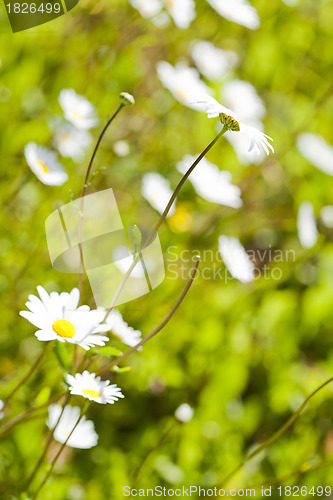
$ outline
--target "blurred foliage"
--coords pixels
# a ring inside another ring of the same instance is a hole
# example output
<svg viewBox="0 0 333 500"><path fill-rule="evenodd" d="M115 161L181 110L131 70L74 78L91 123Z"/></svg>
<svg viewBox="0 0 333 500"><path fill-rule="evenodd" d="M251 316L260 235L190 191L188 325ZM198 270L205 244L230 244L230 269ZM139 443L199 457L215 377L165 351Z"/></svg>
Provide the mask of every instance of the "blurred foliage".
<svg viewBox="0 0 333 500"><path fill-rule="evenodd" d="M67 449L40 498L58 500L122 498L122 486L130 484L134 471L174 420L173 411L185 401L195 409L190 423L176 425L161 448L155 451L144 464L137 485L141 487L176 484L213 486L244 458L248 450L273 433L301 403L303 399L332 373L332 325L333 253L332 232L323 226L317 246L304 251L297 240L296 219L298 203L310 199L317 213L332 200L332 179L312 166L296 150L295 139L303 131L321 133L329 142L333 125L332 66L333 2L322 0L300 0L298 7L289 7L280 0L253 0L261 19L261 27L255 32L221 18L206 2L197 1L197 17L186 31L178 29L172 23L161 29L135 11L126 0L99 1L83 0L72 12L44 26L13 35L7 32L5 17L1 18L0 142L2 151L0 197L4 202L22 182L22 187L1 210L1 273L0 398L4 398L37 357L43 347L33 335L34 327L18 315L29 295L39 283L49 291L68 291L77 285L77 276L57 273L50 265L44 230L44 220L59 205L80 194L89 156L80 164L61 158L71 180L59 188L44 185L29 172L22 150L30 140L52 148L54 117L63 115L57 99L62 88L73 88L97 106L101 124L116 110L120 91L134 93L136 106L124 110L106 133L94 167L107 167L94 178L90 191L113 187L124 224L154 225L158 215L141 196L141 179L145 172L160 171L175 187L181 176L174 165L186 154L199 154L215 135L215 121L176 102L159 81L155 68L158 60L191 62L190 50L193 39L209 40L220 48L236 50L240 58L234 76L252 83L267 106L266 132L273 137L276 153L259 166L241 167L230 144L222 138L207 158L233 174L233 181L241 187L244 204L240 211L215 205L198 197L189 183L184 186L178 202L190 216L193 228L182 232L166 221L159 232L167 266L172 258L169 247L179 256L183 250L216 252L219 234L236 235L248 249L293 250L295 257L276 264L282 271L278 279L257 279L248 285L232 280L198 278L175 317L160 334L127 361L132 371L110 375L127 397L113 406L92 405L88 413L99 435L99 446L88 451ZM332 386L318 394L290 431L240 472L231 483L235 487L247 487L330 458L333 453ZM46 409L17 428L1 442L0 469L0 498L11 498L38 459L46 431ZM119 308L127 322L147 335L167 314L185 284L167 269L166 279L155 291ZM17 394L11 406L12 416L62 390L62 371L52 351L37 373ZM295 484L330 485L331 469L325 467L295 480ZM129 155L119 158L112 149L117 140L129 141ZM84 303L91 303L88 281L84 285ZM203 261L201 267L214 265ZM124 345L112 344L123 351ZM74 404L83 404L76 396ZM99 129L93 130L96 141Z"/></svg>

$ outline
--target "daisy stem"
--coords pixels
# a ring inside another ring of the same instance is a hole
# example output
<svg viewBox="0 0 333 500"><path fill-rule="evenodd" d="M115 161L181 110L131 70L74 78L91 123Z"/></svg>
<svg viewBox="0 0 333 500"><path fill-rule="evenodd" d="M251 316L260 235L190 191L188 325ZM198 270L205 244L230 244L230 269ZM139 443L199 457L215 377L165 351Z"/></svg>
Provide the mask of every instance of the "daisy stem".
<svg viewBox="0 0 333 500"><path fill-rule="evenodd" d="M33 172L29 171L24 175L24 173L18 181L19 182L15 182L16 186L15 185L11 191L10 191L9 195L5 201L3 203L3 207L6 207L12 200L20 191L30 179L32 177L32 173Z"/></svg>
<svg viewBox="0 0 333 500"><path fill-rule="evenodd" d="M91 403L92 402L88 401L83 408L77 421L72 430L68 436L65 442L62 444L53 460L52 461L44 478L42 482L36 491L32 498L32 500L36 500L41 490L49 478L52 473L53 470L56 463L63 451L73 433L85 414L89 407Z"/></svg>
<svg viewBox="0 0 333 500"><path fill-rule="evenodd" d="M88 182L93 164L93 162L103 137L107 130L110 125L125 105L121 103L117 110L107 122L102 131L98 139L91 158L87 169L81 195L80 219L79 224L79 246L80 260L79 279L79 283L78 287L80 292L80 299L79 305L81 304L81 300L83 282L84 264L83 253L82 249L83 231L83 221L84 213L83 215L84 203L84 199L88 185Z"/></svg>
<svg viewBox="0 0 333 500"><path fill-rule="evenodd" d="M245 464L274 442L287 430L288 430L307 405L312 398L314 396L322 389L333 381L333 376L326 381L322 384L309 395L298 409L280 428L261 445L248 455L246 459L241 463L227 475L220 485L221 488L226 485L236 473L240 471Z"/></svg>
<svg viewBox="0 0 333 500"><path fill-rule="evenodd" d="M68 392L64 401L65 402L63 402L61 411L57 421L56 424L53 429L51 429L48 435L46 443L44 450L37 463L27 482L25 487L25 491L27 491L31 484L39 469L42 464L51 444L54 434L55 431L59 423L64 411L64 409L67 403L68 403L71 396Z"/></svg>
<svg viewBox="0 0 333 500"><path fill-rule="evenodd" d="M15 394L24 384L31 376L39 365L45 356L50 346L51 342L47 342L41 353L35 362L27 373L20 381L6 398L4 403L3 410L7 407L8 404L11 399Z"/></svg>
<svg viewBox="0 0 333 500"><path fill-rule="evenodd" d="M178 184L176 188L171 196L169 201L165 209L154 227L154 231L157 231L162 224L171 208L173 203L177 197L182 187L192 172L199 163L216 143L228 130L228 126L224 125L220 132L217 135L211 142L196 159L188 169ZM132 271L138 262L139 260L139 256L137 256L127 271L119 285L113 297L109 307L107 311L103 321L105 321L108 316L115 305L124 286ZM153 239L155 232L152 232L151 235L147 239L142 245L143 248L149 245Z"/></svg>
<svg viewBox="0 0 333 500"><path fill-rule="evenodd" d="M143 345L147 342L164 328L170 320L184 299L190 288L195 278L199 264L200 260L200 256L196 256L195 262L191 272L191 274L187 283L178 299L167 316L151 333L146 336L136 345L127 350L124 354L113 361L103 366L96 374L99 375L105 372L111 370L115 366L125 359Z"/></svg>
<svg viewBox="0 0 333 500"><path fill-rule="evenodd" d="M34 412L44 408L55 402L67 393L62 393L48 400L47 402L35 407L29 408L20 414L13 418L7 422L1 427L0 434L0 438L6 433L23 420L26 419L24 418Z"/></svg>

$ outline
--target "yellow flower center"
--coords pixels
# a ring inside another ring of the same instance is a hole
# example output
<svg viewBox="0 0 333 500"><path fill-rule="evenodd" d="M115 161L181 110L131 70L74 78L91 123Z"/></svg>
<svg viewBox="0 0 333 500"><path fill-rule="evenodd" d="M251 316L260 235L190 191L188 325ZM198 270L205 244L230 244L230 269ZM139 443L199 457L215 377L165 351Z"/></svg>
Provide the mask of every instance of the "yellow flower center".
<svg viewBox="0 0 333 500"><path fill-rule="evenodd" d="M49 173L49 169L48 168L44 162L40 160L38 160L37 163L42 169L44 173Z"/></svg>
<svg viewBox="0 0 333 500"><path fill-rule="evenodd" d="M76 331L74 325L70 322L64 319L60 319L55 321L52 326L53 329L59 336L67 338L73 338L75 334Z"/></svg>
<svg viewBox="0 0 333 500"><path fill-rule="evenodd" d="M186 99L184 91L180 89L179 89L175 91L175 94L178 99L183 103L184 103Z"/></svg>
<svg viewBox="0 0 333 500"><path fill-rule="evenodd" d="M167 7L168 6L171 10L173 7L173 0L166 0Z"/></svg>
<svg viewBox="0 0 333 500"><path fill-rule="evenodd" d="M79 112L75 110L73 110L73 115L77 117L78 118L83 118L83 115Z"/></svg>
<svg viewBox="0 0 333 500"><path fill-rule="evenodd" d="M89 396L96 398L101 396L100 392L95 391L91 389L85 389L81 391L83 392L82 393Z"/></svg>

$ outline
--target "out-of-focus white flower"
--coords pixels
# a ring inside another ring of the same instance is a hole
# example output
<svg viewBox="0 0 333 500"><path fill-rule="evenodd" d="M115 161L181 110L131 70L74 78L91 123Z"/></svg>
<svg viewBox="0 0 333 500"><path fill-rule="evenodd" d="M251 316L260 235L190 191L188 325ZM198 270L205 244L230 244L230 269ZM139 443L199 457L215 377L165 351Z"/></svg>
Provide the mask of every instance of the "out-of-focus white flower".
<svg viewBox="0 0 333 500"><path fill-rule="evenodd" d="M183 403L176 409L175 414L175 418L179 421L183 423L187 423L188 422L192 419L194 412L191 406L186 403Z"/></svg>
<svg viewBox="0 0 333 500"><path fill-rule="evenodd" d="M316 243L318 239L318 232L316 224L316 220L314 214L314 210L313 206L310 202L306 201L299 206L297 221L298 234L301 245L305 248L312 248Z"/></svg>
<svg viewBox="0 0 333 500"><path fill-rule="evenodd" d="M172 195L172 190L171 190L169 181L157 173L148 173L143 176L142 182L142 194L151 205L161 214L162 214L166 207ZM175 202L170 209L167 217L171 216L175 211Z"/></svg>
<svg viewBox="0 0 333 500"><path fill-rule="evenodd" d="M135 259L134 254L129 254L129 250L125 245L120 245L113 250L112 255L113 261L116 266L121 272L122 274L126 274L129 269L133 263ZM145 271L140 260L134 267L130 275L131 278L142 279L145 275Z"/></svg>
<svg viewBox="0 0 333 500"><path fill-rule="evenodd" d="M327 205L322 208L320 214L321 219L325 226L329 228L333 228L333 205Z"/></svg>
<svg viewBox="0 0 333 500"><path fill-rule="evenodd" d="M199 41L194 44L191 54L195 64L201 73L207 78L211 80L218 80L225 76L236 63L237 63L238 59L236 52L229 50L223 50L214 46L211 42L205 41Z"/></svg>
<svg viewBox="0 0 333 500"><path fill-rule="evenodd" d="M101 377L96 377L95 373L89 373L87 370L82 373L76 373L75 376L69 374L66 376L66 380L69 385L69 390L72 395L80 395L92 401L102 404L113 404L121 398L124 398L120 388L115 384L110 385L110 381L101 381Z"/></svg>
<svg viewBox="0 0 333 500"><path fill-rule="evenodd" d="M207 0L210 5L222 16L228 20L236 23L246 27L250 29L257 29L260 25L260 20L256 10L251 4L248 0Z"/></svg>
<svg viewBox="0 0 333 500"><path fill-rule="evenodd" d="M174 67L165 61L160 61L157 65L157 69L158 75L162 83L173 95L180 103L196 110L201 109L195 101L198 100L198 96L205 94L211 95L212 91L200 78L199 72L194 68L190 68L183 63L179 63Z"/></svg>
<svg viewBox="0 0 333 500"><path fill-rule="evenodd" d="M64 292L60 294L56 292L47 293L43 287L39 286L37 288L40 298L33 295L29 295L29 301L25 304L29 311L20 311L20 315L25 318L35 326L39 328L34 335L41 341L46 341L57 340L79 345L86 350L95 345L104 346L105 342L109 340L107 336L96 335L99 333L108 331L109 327L105 324L101 324L105 315L105 311L102 307L95 310L90 310L89 306L85 305L78 307L79 299L79 291L76 287L69 293Z"/></svg>
<svg viewBox="0 0 333 500"><path fill-rule="evenodd" d="M5 414L1 411L4 406L4 404L2 400L0 400L0 421L3 417L4 415Z"/></svg>
<svg viewBox="0 0 333 500"><path fill-rule="evenodd" d="M27 162L30 168L40 181L47 185L54 185L58 186L63 184L68 180L68 176L64 169L57 159L57 155L52 151L42 146L38 146L35 142L30 142L25 147L24 153Z"/></svg>
<svg viewBox="0 0 333 500"><path fill-rule="evenodd" d="M88 131L75 128L72 124L67 123L58 128L56 131L54 139L54 144L62 156L71 158L77 161L79 161L83 159L86 152L90 147L92 143L92 136Z"/></svg>
<svg viewBox="0 0 333 500"><path fill-rule="evenodd" d="M259 152L257 148L249 151L249 143L247 135L240 130L238 134L231 131L227 131L224 136L229 142L235 150L238 160L242 165L247 166L252 164L257 165L261 164L266 158L266 152L262 147ZM259 130L262 129L262 125L259 121L256 126Z"/></svg>
<svg viewBox="0 0 333 500"><path fill-rule="evenodd" d="M196 15L195 8L195 4L194 0L164 0L166 7L178 28L184 29L188 28L192 21L195 19Z"/></svg>
<svg viewBox="0 0 333 500"><path fill-rule="evenodd" d="M232 109L236 115L240 116L245 122L252 124L256 123L264 118L266 114L266 108L262 100L258 95L253 85L248 82L235 79L223 84L222 93L222 99L225 103L227 107Z"/></svg>
<svg viewBox="0 0 333 500"><path fill-rule="evenodd" d="M251 282L254 278L254 266L244 248L237 238L221 235L219 238L219 251L226 266L232 276L244 283Z"/></svg>
<svg viewBox="0 0 333 500"><path fill-rule="evenodd" d="M241 192L239 188L231 183L232 175L227 171L222 171L215 165L203 158L198 165L190 175L189 179L198 194L208 201L235 208L242 207ZM195 161L196 157L190 155L186 155L181 162L177 163L177 168L183 175L187 171L191 164Z"/></svg>
<svg viewBox="0 0 333 500"><path fill-rule="evenodd" d="M84 415L72 434L67 443L67 446L74 448L85 449L89 449L97 445L98 436L95 431L94 424L91 420L87 420ZM79 418L81 411L79 407L73 407L66 405L56 429L54 433L54 439L60 443L64 444ZM49 418L46 423L50 430L54 429L60 416L62 409L61 405L53 404L48 407Z"/></svg>
<svg viewBox="0 0 333 500"><path fill-rule="evenodd" d="M109 328L114 335L120 339L123 343L132 347L138 344L141 340L141 331L136 330L128 325L126 321L122 317L120 311L113 309L107 317L105 322L108 324Z"/></svg>
<svg viewBox="0 0 333 500"><path fill-rule="evenodd" d="M65 115L65 118L75 126L80 129L90 129L96 126L99 121L96 115L96 111L93 105L83 96L77 94L74 89L64 89L60 92L59 99L59 103L63 110Z"/></svg>
<svg viewBox="0 0 333 500"><path fill-rule="evenodd" d="M325 173L329 175L333 175L333 146L329 145L322 136L318 134L307 133L303 133L298 136L297 141L297 146L301 154L311 163L320 170Z"/></svg>
<svg viewBox="0 0 333 500"><path fill-rule="evenodd" d="M262 149L269 155L269 149L274 153L274 149L268 140L274 141L273 139L253 126L247 125L240 120L234 112L219 103L215 99L210 96L201 96L200 100L196 101L196 104L201 108L198 110L206 112L209 118L219 117L221 122L225 125L234 133L241 133L247 138L248 146L248 151L255 149L259 155Z"/></svg>
<svg viewBox="0 0 333 500"><path fill-rule="evenodd" d="M142 17L147 18L151 18L155 16L159 13L162 8L162 2L159 0L130 0L130 4L136 9L137 9Z"/></svg>
<svg viewBox="0 0 333 500"><path fill-rule="evenodd" d="M128 156L130 149L128 142L124 140L120 140L116 142L115 142L113 146L113 149L116 155L120 157Z"/></svg>

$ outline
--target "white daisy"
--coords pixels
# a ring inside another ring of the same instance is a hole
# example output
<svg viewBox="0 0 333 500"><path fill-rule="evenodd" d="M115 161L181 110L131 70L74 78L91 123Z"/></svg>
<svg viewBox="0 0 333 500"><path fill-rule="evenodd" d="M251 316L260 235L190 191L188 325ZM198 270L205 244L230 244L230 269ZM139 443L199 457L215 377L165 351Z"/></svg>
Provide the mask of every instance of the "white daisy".
<svg viewBox="0 0 333 500"><path fill-rule="evenodd" d="M266 114L266 108L264 103L257 93L255 87L249 82L236 79L227 82L222 88L221 98L228 108L232 109L236 115L241 117L246 122L251 124L256 123L264 118Z"/></svg>
<svg viewBox="0 0 333 500"><path fill-rule="evenodd" d="M42 146L38 146L35 142L30 142L25 147L24 152L26 160L30 168L40 181L47 185L54 185L59 186L63 184L68 180L68 176L64 169L57 159L57 155L52 151Z"/></svg>
<svg viewBox="0 0 333 500"><path fill-rule="evenodd" d="M113 404L121 398L125 398L120 389L116 384L110 385L110 381L101 381L101 377L96 377L95 373L89 373L87 370L82 373L78 373L74 376L69 374L66 376L66 380L69 385L69 390L72 395L79 395L101 404L107 404L105 403Z"/></svg>
<svg viewBox="0 0 333 500"><path fill-rule="evenodd" d="M192 21L195 19L196 15L195 8L195 4L194 0L164 0L166 7L174 21L174 22L178 28L184 29L188 28Z"/></svg>
<svg viewBox="0 0 333 500"><path fill-rule="evenodd" d="M176 100L177 100L182 104L193 109L200 109L200 107L196 101L198 96L205 94L211 95L212 91L200 78L199 72L195 68L191 68L182 63L178 63L175 67L164 61L160 61L157 65L157 69L158 75L163 85L172 93Z"/></svg>
<svg viewBox="0 0 333 500"><path fill-rule="evenodd" d="M118 140L120 141L115 142L113 146L113 150L117 156L122 157L124 157L128 155L130 151L130 147L127 141L123 140Z"/></svg>
<svg viewBox="0 0 333 500"><path fill-rule="evenodd" d="M189 179L196 191L200 196L208 201L235 208L242 207L241 192L239 188L231 183L232 175L227 171L222 171L215 165L203 158L199 164L190 175ZM181 162L177 163L177 168L183 175L187 171L191 164L195 161L196 156L186 155Z"/></svg>
<svg viewBox="0 0 333 500"><path fill-rule="evenodd" d="M303 133L298 136L297 141L297 146L301 154L311 163L320 170L325 173L329 175L333 175L333 146L329 145L322 136L318 134L307 133Z"/></svg>
<svg viewBox="0 0 333 500"><path fill-rule="evenodd" d="M257 29L260 25L260 20L256 10L251 4L248 0L207 0L210 5L222 16L228 20L236 23L246 27L250 29Z"/></svg>
<svg viewBox="0 0 333 500"><path fill-rule="evenodd" d="M320 213L320 217L324 225L329 228L333 228L333 205L327 205L322 208Z"/></svg>
<svg viewBox="0 0 333 500"><path fill-rule="evenodd" d="M300 242L303 247L308 249L313 247L316 243L318 239L318 233L314 211L313 205L310 202L306 201L300 204L298 211L297 220L298 235Z"/></svg>
<svg viewBox="0 0 333 500"><path fill-rule="evenodd" d="M155 209L161 214L162 214L168 203L172 195L173 191L171 190L169 181L157 173L148 173L143 176L142 183L142 194L151 205ZM172 215L175 211L175 202L171 208L167 216L168 217Z"/></svg>
<svg viewBox="0 0 333 500"><path fill-rule="evenodd" d="M243 134L247 138L248 144L248 152L256 148L258 155L263 148L267 155L269 154L269 149L274 153L274 149L268 140L274 141L273 139L256 128L246 124L241 121L234 112L219 103L215 99L210 96L202 96L196 103L200 107L200 111L206 112L209 118L219 117L221 122L229 127L231 131Z"/></svg>
<svg viewBox="0 0 333 500"><path fill-rule="evenodd" d="M109 326L109 328L115 336L119 338L123 343L132 347L138 344L141 340L141 331L136 330L128 325L122 317L120 311L113 309L107 317L106 322Z"/></svg>
<svg viewBox="0 0 333 500"><path fill-rule="evenodd" d="M94 424L91 420L87 420L84 415L72 434L67 443L67 446L74 448L85 449L89 449L97 445L98 440L98 436L95 431ZM80 407L73 407L66 405L56 429L54 433L54 439L62 444L64 444L79 418L81 411ZM54 429L60 416L62 409L61 405L53 404L48 407L49 417L46 423L50 430Z"/></svg>
<svg viewBox="0 0 333 500"><path fill-rule="evenodd" d="M199 41L194 44L191 54L195 64L201 73L207 78L214 81L220 79L225 76L238 61L238 56L234 51L228 50L223 50L216 47L210 42L206 41Z"/></svg>
<svg viewBox="0 0 333 500"><path fill-rule="evenodd" d="M175 412L175 416L177 420L183 423L187 423L188 422L192 419L194 412L190 405L187 404L187 403L183 403L185 404L182 404L177 408Z"/></svg>
<svg viewBox="0 0 333 500"><path fill-rule="evenodd" d="M105 342L109 340L107 336L96 335L99 333L108 331L109 327L105 324L101 324L105 315L105 311L102 307L94 311L85 305L78 307L79 299L79 291L76 287L69 293L64 292L59 295L56 291L48 294L43 287L39 286L37 288L40 298L33 295L29 295L29 301L25 304L29 311L21 311L20 314L34 325L40 329L34 335L41 341L46 341L57 340L79 345L86 350L96 345L104 346Z"/></svg>
<svg viewBox="0 0 333 500"><path fill-rule="evenodd" d="M1 411L4 406L4 404L2 400L0 400L0 421L3 417L4 415L5 414Z"/></svg>
<svg viewBox="0 0 333 500"><path fill-rule="evenodd" d="M77 94L74 89L64 89L60 92L59 99L59 103L63 110L65 115L65 118L75 126L80 129L90 129L96 126L99 121L96 115L95 107L83 96Z"/></svg>
<svg viewBox="0 0 333 500"><path fill-rule="evenodd" d="M67 123L58 128L56 131L54 139L54 144L55 146L63 157L69 157L74 160L79 161L83 159L86 152L90 147L92 143L92 138L91 134L87 131L78 129L71 125L72 124Z"/></svg>
<svg viewBox="0 0 333 500"><path fill-rule="evenodd" d="M226 266L232 276L244 283L248 283L254 279L254 266L244 248L237 238L221 235L219 238L219 251Z"/></svg>
<svg viewBox="0 0 333 500"><path fill-rule="evenodd" d="M162 8L162 2L159 0L130 0L130 4L136 9L137 9L142 17L147 18L151 18L159 14Z"/></svg>
<svg viewBox="0 0 333 500"><path fill-rule="evenodd" d="M256 149L248 150L248 139L246 135L240 131L239 133L234 133L231 131L227 131L224 136L232 146L237 156L238 160L241 164L245 166L252 165L259 165L264 161L266 157L266 153L264 149L260 149L260 152ZM262 124L258 123L256 127L260 130L262 128Z"/></svg>

